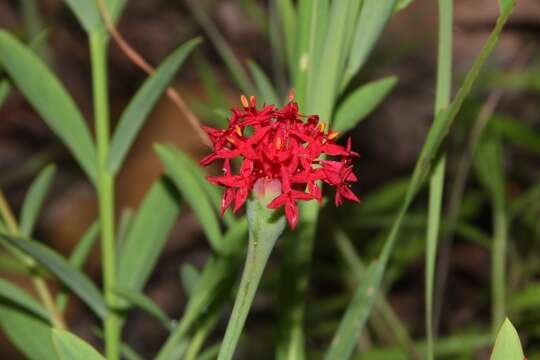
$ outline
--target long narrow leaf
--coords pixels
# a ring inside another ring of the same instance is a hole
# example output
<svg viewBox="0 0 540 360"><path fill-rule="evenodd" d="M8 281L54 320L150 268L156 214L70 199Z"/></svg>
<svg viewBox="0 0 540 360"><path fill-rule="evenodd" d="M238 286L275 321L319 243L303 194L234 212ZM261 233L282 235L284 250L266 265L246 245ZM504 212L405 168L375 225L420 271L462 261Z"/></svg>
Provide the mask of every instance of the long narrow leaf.
<svg viewBox="0 0 540 360"><path fill-rule="evenodd" d="M5 280L0 279L0 299L1 299L17 306L42 319L47 322L49 319L49 315L47 312L36 300L21 289L13 284Z"/></svg>
<svg viewBox="0 0 540 360"><path fill-rule="evenodd" d="M434 359L434 340L433 312L433 294L438 242L442 210L442 203L444 188L444 180L446 169L446 158L444 154L436 163L429 182L429 198L426 237L426 251L425 260L426 264L425 277L426 285L425 300L427 347L426 356L428 360ZM453 0L439 0L439 36L436 93L434 119L438 112L444 110L450 104L452 85L452 55L453 33Z"/></svg>
<svg viewBox="0 0 540 360"><path fill-rule="evenodd" d="M218 252L222 252L223 244L221 240L222 236L217 216L212 207L207 197L203 188L194 176L189 171L189 167L185 164L189 161L186 155L180 151L168 146L156 145L156 151L165 167L167 173L175 184L178 189L197 217L212 247Z"/></svg>
<svg viewBox="0 0 540 360"><path fill-rule="evenodd" d="M336 334L358 334L370 313L370 307L373 303L376 297L376 293L374 288L370 286L372 281L376 275L376 260L369 265L364 274L355 293L351 302L347 308ZM342 339L336 336L332 342L326 355L324 360L339 359L347 359L350 355L342 357L345 354L350 354L350 349L352 349L357 341L356 337L347 336Z"/></svg>
<svg viewBox="0 0 540 360"><path fill-rule="evenodd" d="M357 24L355 36L351 50L342 86L345 87L348 83L357 73L363 65L368 57L381 34L386 24L393 13L396 4L396 0L388 0L384 1L376 0L364 0L359 19Z"/></svg>
<svg viewBox="0 0 540 360"><path fill-rule="evenodd" d="M0 323L4 332L11 341L26 358L32 360L58 360L52 340L51 331L52 330L49 324L41 319L18 308L4 304L0 304Z"/></svg>
<svg viewBox="0 0 540 360"><path fill-rule="evenodd" d="M335 115L333 125L333 129L340 132L343 132L351 130L369 115L384 99L397 83L397 79L394 75L386 78L365 84L348 96L338 108Z"/></svg>
<svg viewBox="0 0 540 360"><path fill-rule="evenodd" d="M118 268L118 282L124 288L140 291L146 283L165 244L167 237L175 223L180 210L179 199L177 193L169 182L164 179L160 179L149 190L134 219L127 237L122 247Z"/></svg>
<svg viewBox="0 0 540 360"><path fill-rule="evenodd" d="M75 335L66 330L54 329L52 331L55 348L60 360L72 360L76 359L95 360L106 360L93 347Z"/></svg>
<svg viewBox="0 0 540 360"><path fill-rule="evenodd" d="M195 18L204 30L218 51L226 65L238 87L244 92L248 94L254 94L254 88L243 66L221 33L204 11L198 1L189 0L186 3L191 10Z"/></svg>
<svg viewBox="0 0 540 360"><path fill-rule="evenodd" d="M99 222L97 221L90 226L80 239L77 244L75 248L72 252L68 260L71 265L77 269L81 269L88 257L93 246L98 238L100 228L99 227ZM62 310L64 309L68 299L68 295L65 291L61 291L58 295L56 300L58 308Z"/></svg>
<svg viewBox="0 0 540 360"><path fill-rule="evenodd" d="M432 163L453 121L460 110L464 100L469 93L485 61L492 51L497 41L499 35L510 14L513 7L509 7L507 11L500 16L495 27L472 67L467 74L461 88L447 111L439 113L430 130L414 170L413 175L406 197L387 238L380 256L369 273L361 284L361 288L377 291L380 286L387 264L394 247L404 217L413 200L430 172ZM339 331L335 334L332 348L327 354L326 359L333 360L340 360L349 358L354 348L354 344L360 333L371 310L373 303L373 297L368 297L359 305L354 302L351 306L356 307L360 306L365 310L358 313L355 319L344 317ZM352 321L357 323L353 326L347 325Z"/></svg>
<svg viewBox="0 0 540 360"><path fill-rule="evenodd" d="M277 95L276 91L273 86L269 79L264 72L255 62L250 60L248 61L248 65L255 82L258 94L262 101L268 104L274 104L280 107L281 103Z"/></svg>
<svg viewBox="0 0 540 360"><path fill-rule="evenodd" d="M292 35L295 34L295 30L296 16L295 9L291 0L274 0L275 4L279 17L281 27L283 30L283 36L285 45L286 55L289 66L290 69L294 69L295 65L296 54L295 50L296 42L296 37Z"/></svg>
<svg viewBox="0 0 540 360"><path fill-rule="evenodd" d="M61 138L90 179L95 180L96 158L96 152L91 136L84 119L73 100L58 80L41 60L27 47L22 44L6 31L0 29L0 63L16 85L56 135Z"/></svg>
<svg viewBox="0 0 540 360"><path fill-rule="evenodd" d="M170 318L156 305L154 301L144 294L138 291L136 291L129 289L119 288L114 291L120 296L125 299L129 303L139 308L155 318L160 321L163 326L168 330L172 330L172 322Z"/></svg>
<svg viewBox="0 0 540 360"><path fill-rule="evenodd" d="M98 316L103 317L107 311L103 297L97 288L86 275L68 263L63 257L53 250L45 246L38 242L12 236L5 234L0 234L0 238L6 241L13 246L30 256L45 268L51 272L84 301Z"/></svg>
<svg viewBox="0 0 540 360"><path fill-rule="evenodd" d="M518 333L507 317L502 325L497 336L494 348L490 358L490 360L521 360L525 359L522 348Z"/></svg>
<svg viewBox="0 0 540 360"><path fill-rule="evenodd" d="M31 236L40 211L43 203L56 173L56 169L54 165L49 165L42 170L31 186L24 200L21 211L20 220L20 230L22 235L27 237Z"/></svg>
<svg viewBox="0 0 540 360"><path fill-rule="evenodd" d="M348 25L346 20L350 12L350 0L341 0L332 2L328 27L320 60L317 66L316 77L313 83L313 91L309 93L307 103L307 113L317 113L322 120L328 123L332 114L335 100L337 97L339 83L344 73L341 68L343 56L342 47L347 37L346 30Z"/></svg>
<svg viewBox="0 0 540 360"><path fill-rule="evenodd" d="M201 41L197 38L187 42L176 49L172 54L168 56L156 70L156 72L147 79L127 106L119 120L119 122L113 136L111 142L108 164L109 171L114 174L120 169L125 158L139 131L147 119L150 112L163 92L168 86L187 57L191 52Z"/></svg>

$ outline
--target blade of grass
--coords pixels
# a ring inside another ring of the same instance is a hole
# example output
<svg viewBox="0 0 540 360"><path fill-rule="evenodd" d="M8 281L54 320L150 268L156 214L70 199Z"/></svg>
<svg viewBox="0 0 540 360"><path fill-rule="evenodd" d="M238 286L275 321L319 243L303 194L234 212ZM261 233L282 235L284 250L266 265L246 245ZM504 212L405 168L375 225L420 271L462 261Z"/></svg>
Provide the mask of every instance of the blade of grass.
<svg viewBox="0 0 540 360"><path fill-rule="evenodd" d="M525 149L533 152L536 154L540 154L540 133L533 128L525 124L519 119L504 114L494 113L490 120L490 126L501 134L501 136L516 145Z"/></svg>
<svg viewBox="0 0 540 360"><path fill-rule="evenodd" d="M246 94L255 94L255 89L248 76L246 71L234 53L232 49L216 26L207 15L197 1L189 0L186 2L196 20L201 26L221 56L238 87Z"/></svg>
<svg viewBox="0 0 540 360"><path fill-rule="evenodd" d="M407 350L413 359L419 358L413 343L407 329L393 310L391 305L386 300L382 294L377 296L375 304L375 309L381 314L380 318L384 320L387 327L391 329L393 336L402 347ZM365 267L357 253L350 239L344 231L338 228L334 233L336 244L349 268L358 282L360 282L365 271Z"/></svg>
<svg viewBox="0 0 540 360"><path fill-rule="evenodd" d="M506 204L504 173L502 166L502 151L500 141L497 135L488 133L489 137L479 147L477 156L475 160L479 177L481 181L490 193L491 201L491 205L493 209L493 233L492 262L492 326L493 334L495 334L503 323L506 313L506 266L508 227L507 223Z"/></svg>
<svg viewBox="0 0 540 360"><path fill-rule="evenodd" d="M446 169L446 158L444 154L436 163L429 184L429 198L426 237L425 273L426 329L427 340L426 357L429 360L434 360L434 348L433 307L433 294L437 252L442 209L442 202L444 190L444 181ZM453 0L439 0L439 24L438 57L436 92L434 119L439 112L448 107L451 97L452 81L453 9Z"/></svg>
<svg viewBox="0 0 540 360"><path fill-rule="evenodd" d="M387 238L380 256L377 261L371 264L353 299L346 314L350 315L343 318L340 327L334 337L332 345L326 356L328 360L337 359L341 360L350 357L353 350L355 341L358 337L371 310L374 297L369 295L377 291L380 286L388 261L393 250L400 230L403 219L423 183L429 175L432 164L439 149L462 105L466 97L469 93L484 63L492 51L503 28L513 8L513 6L499 16L497 23L477 58L465 78L461 87L448 110L439 113L429 131L428 135L416 164L406 197ZM516 5L514 0L511 4Z"/></svg>
<svg viewBox="0 0 540 360"><path fill-rule="evenodd" d="M27 237L31 236L39 214L46 196L55 177L56 169L54 165L48 165L42 170L32 184L23 202L20 217L20 230L22 235Z"/></svg>

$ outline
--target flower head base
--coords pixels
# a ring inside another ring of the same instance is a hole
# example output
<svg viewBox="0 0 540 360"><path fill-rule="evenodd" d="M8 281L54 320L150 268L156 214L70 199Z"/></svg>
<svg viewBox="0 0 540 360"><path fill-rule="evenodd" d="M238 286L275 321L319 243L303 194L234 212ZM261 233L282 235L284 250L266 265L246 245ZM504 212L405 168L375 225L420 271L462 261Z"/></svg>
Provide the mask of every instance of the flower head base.
<svg viewBox="0 0 540 360"><path fill-rule="evenodd" d="M209 182L226 187L222 201L222 213L234 204L233 211L237 211L245 202L258 179L266 180L262 183L277 179L281 182L281 193L269 203L267 207L275 209L283 206L290 227L294 229L299 221L298 201L316 200L322 202L321 181L336 188L335 201L336 206L341 205L344 199L359 201L358 197L350 190L350 184L358 180L353 172L352 159L359 155L351 150L351 141L349 137L344 147L335 143L338 134L327 128L316 115L306 117L299 114L297 104L292 96L284 107L280 109L272 105L266 105L257 110L255 97L248 98L241 96L242 108L233 109L227 129L204 128L213 143L214 151L200 161L201 165L206 166L218 160L222 161L222 176L208 176ZM240 157L242 162L238 173L233 174L231 167L231 160ZM336 158L331 160L325 159L326 155Z"/></svg>

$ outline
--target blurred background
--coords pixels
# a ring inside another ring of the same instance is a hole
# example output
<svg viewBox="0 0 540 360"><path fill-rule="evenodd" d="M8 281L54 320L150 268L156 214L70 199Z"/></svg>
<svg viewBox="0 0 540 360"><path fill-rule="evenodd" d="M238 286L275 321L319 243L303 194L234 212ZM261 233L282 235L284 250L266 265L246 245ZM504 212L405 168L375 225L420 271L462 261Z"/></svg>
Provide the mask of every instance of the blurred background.
<svg viewBox="0 0 540 360"><path fill-rule="evenodd" d="M471 158L471 143L478 125L487 123L486 131L495 131L500 135L507 202L513 215L509 225L508 312L520 333L530 359L540 358L540 189L540 1L520 0L474 91L457 120L455 130L446 145L449 162L444 210L449 217L457 207L459 228L443 242L441 258L449 267L436 279L447 278L440 314L440 336L461 339L461 348L448 353L448 358L488 358L487 344L466 335L490 326L490 246L492 231L490 194L482 175L482 148ZM376 111L350 133L361 158L357 165L360 181L355 191L363 197L363 205L324 209L318 238L308 308L308 347L323 347L337 325L354 286L333 231L338 226L344 230L362 259L368 260L376 256L405 191L405 187L432 120L437 48L437 1L415 0L410 7L394 16L364 70L362 82L396 74L400 82ZM213 123L210 104L218 104L225 109L239 105L239 95L224 63L192 12L195 7L205 12L241 60L252 59L272 74L272 54L268 38L267 1L245 0L192 1L189 7L186 0L131 0L119 22L119 29L129 43L155 65L179 44L201 34L206 40L181 70L174 85L203 123ZM94 190L69 155L20 94L14 90L0 109L0 185L17 213L32 179L47 163L57 163L59 171L37 227L36 237L67 255L97 215ZM17 1L0 0L0 26L28 40L46 28L46 42L40 51L76 100L88 120L92 118L90 67L86 36L62 0ZM130 154L117 182L118 217L124 209L136 209L147 189L163 171L152 147L155 142L173 143L198 159L208 151L181 114L165 96L158 102ZM384 284L389 303L415 340L424 338L424 267L426 195L410 211L398 250L390 263L389 280ZM179 267L187 261L200 268L209 254L209 247L194 216L183 211L145 291L173 319L182 313L186 297L179 278ZM455 0L454 80L457 85L481 48L499 13L496 0ZM252 340L242 345L239 358L252 359L272 358L277 268L270 265L247 325ZM146 76L115 45L110 44L110 103L114 120ZM158 322L139 311L132 312L125 330L125 341L148 359L166 338L167 332ZM67 316L72 330L86 338L96 341L92 326L98 321L79 301L71 299ZM5 253L0 253L0 275L32 290L30 284ZM3 335L0 339L0 358L17 360L20 356ZM96 248L85 269L99 283L99 252ZM396 345L384 329L373 329L375 342L380 346ZM225 313L214 339L221 337L227 317ZM272 261L279 261L279 250Z"/></svg>

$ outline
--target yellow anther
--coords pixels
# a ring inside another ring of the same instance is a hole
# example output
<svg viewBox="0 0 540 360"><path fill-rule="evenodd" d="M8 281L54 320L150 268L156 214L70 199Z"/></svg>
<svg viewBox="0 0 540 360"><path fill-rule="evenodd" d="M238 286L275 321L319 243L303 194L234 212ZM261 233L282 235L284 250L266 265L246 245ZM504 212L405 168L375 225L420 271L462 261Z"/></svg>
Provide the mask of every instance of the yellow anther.
<svg viewBox="0 0 540 360"><path fill-rule="evenodd" d="M237 125L235 128L236 132L238 135L238 136L242 136L242 132L241 128Z"/></svg>
<svg viewBox="0 0 540 360"><path fill-rule="evenodd" d="M277 137L275 143L276 149L279 150L281 149L282 145L282 141L280 137Z"/></svg>
<svg viewBox="0 0 540 360"><path fill-rule="evenodd" d="M324 133L325 129L325 123L321 123L319 124L320 128L320 132L323 133Z"/></svg>
<svg viewBox="0 0 540 360"><path fill-rule="evenodd" d="M247 99L245 95L241 95L241 102L244 108L248 108L249 106L248 100Z"/></svg>
<svg viewBox="0 0 540 360"><path fill-rule="evenodd" d="M337 132L333 131L328 134L328 139L331 140L335 139L339 134L339 132Z"/></svg>
<svg viewBox="0 0 540 360"><path fill-rule="evenodd" d="M233 138L229 137L227 137L227 139L230 143L235 144L235 142Z"/></svg>
<svg viewBox="0 0 540 360"><path fill-rule="evenodd" d="M252 95L252 97L251 95L249 100L250 100L251 107L252 106L254 109L256 106L256 97Z"/></svg>

